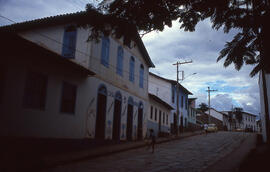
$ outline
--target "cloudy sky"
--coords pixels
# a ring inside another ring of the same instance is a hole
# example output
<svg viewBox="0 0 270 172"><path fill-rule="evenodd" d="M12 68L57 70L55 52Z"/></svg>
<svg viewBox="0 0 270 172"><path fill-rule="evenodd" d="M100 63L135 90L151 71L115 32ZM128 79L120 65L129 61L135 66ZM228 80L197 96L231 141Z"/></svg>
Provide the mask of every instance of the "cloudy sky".
<svg viewBox="0 0 270 172"><path fill-rule="evenodd" d="M219 52L223 47L226 41L230 41L236 32L235 30L228 34L224 34L222 30L217 31L212 30L210 21L205 21L198 24L195 32L185 32L179 29L179 25L176 21L171 28L167 28L162 32L153 32L144 36L143 40L150 56L155 64L156 68L150 70L150 71L168 79L176 79L176 66L171 65L178 61L182 62L192 60L194 63L181 65L179 70L184 72L185 79L180 83L193 93L192 97L197 97L197 105L202 102L207 103L207 87L218 90L211 93L211 106L219 110L229 110L234 106L242 107L245 111L258 114L260 110L258 83L258 75L250 79L249 74L254 66L245 66L239 71L235 71L233 64L227 68L223 68L223 61L216 62ZM7 18L16 22L20 22L33 19L84 10L87 2L94 2L97 0L8 0L0 0L0 25L12 24ZM194 73L198 74L192 75Z"/></svg>

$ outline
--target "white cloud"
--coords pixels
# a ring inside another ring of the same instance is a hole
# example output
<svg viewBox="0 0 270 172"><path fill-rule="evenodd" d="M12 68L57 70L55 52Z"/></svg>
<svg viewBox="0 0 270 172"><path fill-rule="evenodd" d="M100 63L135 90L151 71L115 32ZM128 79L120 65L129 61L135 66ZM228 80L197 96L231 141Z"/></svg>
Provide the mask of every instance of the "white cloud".
<svg viewBox="0 0 270 172"><path fill-rule="evenodd" d="M155 33L155 32L146 35L143 39L147 49L156 66L156 69L151 69L152 72L158 73L162 76L172 79L176 79L176 67L171 65L179 60L182 61L192 59L193 63L180 66L180 70L184 70L186 76L195 72L198 73L185 79L182 83L186 88L192 92L197 99L197 104L202 102L207 103L207 94L206 90L208 86L219 91L215 93L212 93L213 103L212 105L219 110L230 110L232 106L241 106L247 111L258 114L259 108L258 98L259 96L257 80L257 76L250 78L249 74L254 66L244 66L240 71L236 71L233 64L225 69L223 66L223 60L217 63L216 60L219 55L219 51L223 48L226 42L231 40L236 32L235 30L228 34L223 34L222 30L218 31L212 30L209 20L198 24L195 32L185 32L179 29L179 24L175 23L172 28L167 28L162 32ZM218 81L222 81L222 83L216 84Z"/></svg>

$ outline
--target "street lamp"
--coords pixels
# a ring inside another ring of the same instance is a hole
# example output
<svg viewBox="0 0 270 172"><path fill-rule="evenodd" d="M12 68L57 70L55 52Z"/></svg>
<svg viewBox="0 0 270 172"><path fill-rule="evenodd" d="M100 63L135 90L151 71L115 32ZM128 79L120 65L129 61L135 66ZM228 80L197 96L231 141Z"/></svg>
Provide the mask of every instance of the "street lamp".
<svg viewBox="0 0 270 172"><path fill-rule="evenodd" d="M182 82L181 83L186 79L189 77L190 77L197 74L198 73L193 73L191 74L186 77L185 78L183 74Z"/></svg>

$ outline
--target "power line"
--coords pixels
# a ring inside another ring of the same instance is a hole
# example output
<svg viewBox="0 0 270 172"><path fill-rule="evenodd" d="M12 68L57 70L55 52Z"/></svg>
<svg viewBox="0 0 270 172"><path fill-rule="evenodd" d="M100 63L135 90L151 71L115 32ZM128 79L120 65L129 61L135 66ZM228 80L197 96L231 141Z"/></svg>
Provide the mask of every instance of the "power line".
<svg viewBox="0 0 270 172"><path fill-rule="evenodd" d="M17 23L16 22L0 14L0 18L1 17L13 23Z"/></svg>

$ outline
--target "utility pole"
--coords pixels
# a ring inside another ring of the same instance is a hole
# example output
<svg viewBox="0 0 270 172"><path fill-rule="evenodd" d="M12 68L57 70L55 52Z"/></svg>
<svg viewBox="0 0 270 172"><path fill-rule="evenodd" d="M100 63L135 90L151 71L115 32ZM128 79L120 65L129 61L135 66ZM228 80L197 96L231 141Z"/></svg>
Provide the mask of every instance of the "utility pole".
<svg viewBox="0 0 270 172"><path fill-rule="evenodd" d="M179 73L179 65L183 64L192 63L192 60L188 61L180 62L179 61L172 65L176 65L177 67L177 81L176 79L177 83L176 85L177 91L176 89L177 94L176 92L177 102L177 107L176 116L177 114L176 121L176 126L175 124L176 130L176 134L178 137L179 133L179 129L178 125L179 121L179 75L178 77Z"/></svg>
<svg viewBox="0 0 270 172"><path fill-rule="evenodd" d="M210 87L208 87L208 90L206 90L208 93L208 106L209 110L208 108L209 112L208 119L208 124L210 124L210 107L211 109L210 104L210 92L217 91L219 90L210 90Z"/></svg>

